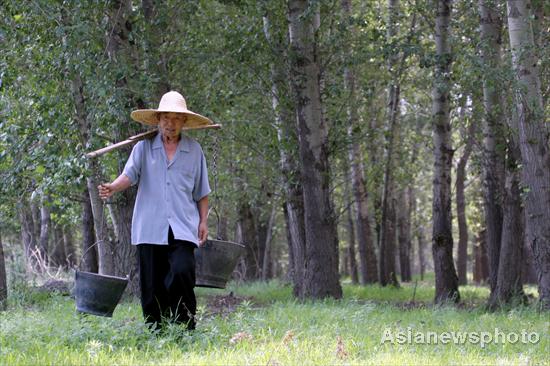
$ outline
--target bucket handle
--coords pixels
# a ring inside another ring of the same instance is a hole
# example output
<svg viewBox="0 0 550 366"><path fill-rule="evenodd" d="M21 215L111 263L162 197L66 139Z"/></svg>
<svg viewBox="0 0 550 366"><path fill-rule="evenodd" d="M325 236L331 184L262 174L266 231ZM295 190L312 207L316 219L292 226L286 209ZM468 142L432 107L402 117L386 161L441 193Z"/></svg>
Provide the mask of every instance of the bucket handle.
<svg viewBox="0 0 550 366"><path fill-rule="evenodd" d="M86 254L87 254L89 250L98 245L101 241L102 240L98 241L89 246L83 253L80 260L78 267L77 265L77 270L80 271L81 271L81 267ZM114 247L114 244L110 242L106 242L112 247ZM127 273L126 275L126 279L129 279L129 275Z"/></svg>

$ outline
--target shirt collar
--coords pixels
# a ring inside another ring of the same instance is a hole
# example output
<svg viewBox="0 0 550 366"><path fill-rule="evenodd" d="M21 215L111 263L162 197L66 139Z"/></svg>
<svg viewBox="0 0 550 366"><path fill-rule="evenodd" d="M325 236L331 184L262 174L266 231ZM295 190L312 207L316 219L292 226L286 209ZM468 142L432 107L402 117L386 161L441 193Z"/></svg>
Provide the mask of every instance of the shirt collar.
<svg viewBox="0 0 550 366"><path fill-rule="evenodd" d="M189 152L190 150L190 145L189 138L183 134L182 134L180 140L178 144L178 150L185 152ZM152 148L154 149L161 148L163 147L163 143L162 141L161 134L159 131L156 136L153 142Z"/></svg>

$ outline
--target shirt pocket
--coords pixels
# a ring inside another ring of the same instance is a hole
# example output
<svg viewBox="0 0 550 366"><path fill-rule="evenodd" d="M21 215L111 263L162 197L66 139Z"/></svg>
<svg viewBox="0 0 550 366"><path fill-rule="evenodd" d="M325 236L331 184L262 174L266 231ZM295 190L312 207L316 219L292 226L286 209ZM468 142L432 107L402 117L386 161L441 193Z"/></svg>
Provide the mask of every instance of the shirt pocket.
<svg viewBox="0 0 550 366"><path fill-rule="evenodd" d="M178 186L180 190L187 193L191 193L193 191L194 185L194 176L193 172L189 169L182 169L178 174Z"/></svg>

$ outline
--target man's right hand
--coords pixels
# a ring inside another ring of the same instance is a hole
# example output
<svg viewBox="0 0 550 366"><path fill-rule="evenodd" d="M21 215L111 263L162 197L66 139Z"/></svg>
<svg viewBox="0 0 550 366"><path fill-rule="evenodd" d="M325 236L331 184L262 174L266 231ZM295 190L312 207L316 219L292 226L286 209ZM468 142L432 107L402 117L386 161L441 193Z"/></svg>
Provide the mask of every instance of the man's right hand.
<svg viewBox="0 0 550 366"><path fill-rule="evenodd" d="M111 183L103 183L98 186L99 194L100 198L104 200L105 200L112 196L115 192L115 191L113 188Z"/></svg>

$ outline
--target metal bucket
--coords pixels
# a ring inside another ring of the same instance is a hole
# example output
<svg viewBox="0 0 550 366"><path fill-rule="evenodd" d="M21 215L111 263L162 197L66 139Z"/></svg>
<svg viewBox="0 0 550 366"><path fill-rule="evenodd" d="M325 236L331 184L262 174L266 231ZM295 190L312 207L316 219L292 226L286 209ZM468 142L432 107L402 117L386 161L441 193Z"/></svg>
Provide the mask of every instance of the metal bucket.
<svg viewBox="0 0 550 366"><path fill-rule="evenodd" d="M77 270L75 274L75 287L74 292L76 300L76 308L79 312L108 317L112 317L113 312L121 297L128 283L128 278L124 278L79 271Z"/></svg>
<svg viewBox="0 0 550 366"><path fill-rule="evenodd" d="M195 286L199 287L218 288L224 289L231 275L237 264L240 257L244 253L245 246L241 244L227 241L215 240L209 240L200 247L195 250L196 274L196 279Z"/></svg>

